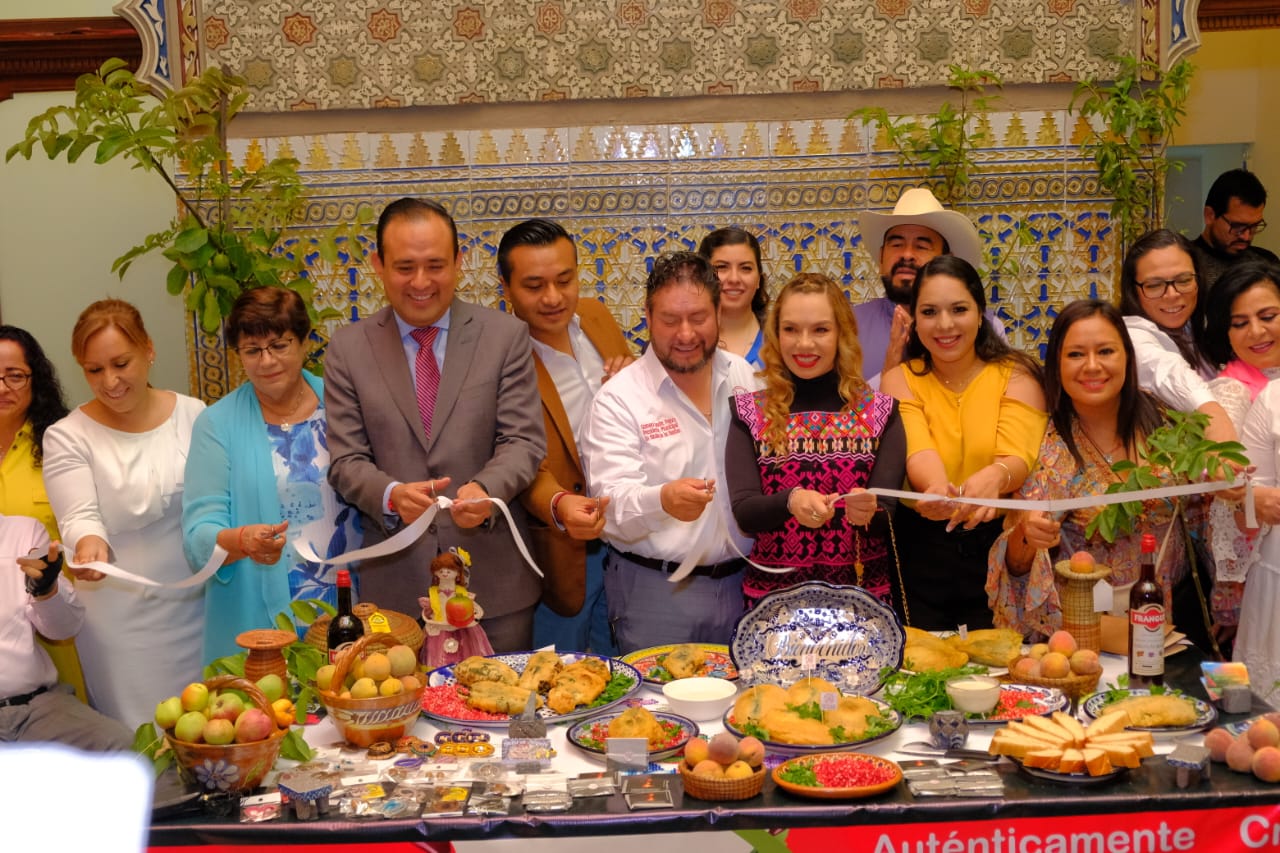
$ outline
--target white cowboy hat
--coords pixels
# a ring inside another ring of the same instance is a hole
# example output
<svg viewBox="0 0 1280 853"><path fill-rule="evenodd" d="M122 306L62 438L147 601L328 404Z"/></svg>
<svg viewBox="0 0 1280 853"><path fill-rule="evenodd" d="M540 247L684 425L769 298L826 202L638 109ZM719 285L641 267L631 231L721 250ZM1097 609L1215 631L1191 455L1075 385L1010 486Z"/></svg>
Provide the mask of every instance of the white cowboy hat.
<svg viewBox="0 0 1280 853"><path fill-rule="evenodd" d="M896 226L906 224L920 225L936 231L946 240L951 254L963 259L978 268L982 257L981 241L976 228L969 218L959 212L944 209L928 188L918 187L903 191L891 214L867 212L860 216L858 222L864 245L873 258L878 260L886 232Z"/></svg>

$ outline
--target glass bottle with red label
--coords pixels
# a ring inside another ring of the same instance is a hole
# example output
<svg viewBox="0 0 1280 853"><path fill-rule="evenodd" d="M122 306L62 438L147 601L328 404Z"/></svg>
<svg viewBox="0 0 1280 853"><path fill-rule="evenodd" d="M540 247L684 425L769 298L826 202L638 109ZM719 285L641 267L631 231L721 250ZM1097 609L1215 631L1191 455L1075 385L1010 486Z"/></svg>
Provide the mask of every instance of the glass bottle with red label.
<svg viewBox="0 0 1280 853"><path fill-rule="evenodd" d="M1143 534L1141 543L1140 576L1130 591L1129 612L1129 648L1128 669L1129 687L1147 687L1164 684L1164 648L1166 615L1163 592L1155 573L1156 539L1153 534Z"/></svg>
<svg viewBox="0 0 1280 853"><path fill-rule="evenodd" d="M334 663L339 655L364 634L364 626L360 619L353 615L351 582L348 570L340 569L337 573L337 596L338 602L337 611L328 628L327 641L329 662Z"/></svg>

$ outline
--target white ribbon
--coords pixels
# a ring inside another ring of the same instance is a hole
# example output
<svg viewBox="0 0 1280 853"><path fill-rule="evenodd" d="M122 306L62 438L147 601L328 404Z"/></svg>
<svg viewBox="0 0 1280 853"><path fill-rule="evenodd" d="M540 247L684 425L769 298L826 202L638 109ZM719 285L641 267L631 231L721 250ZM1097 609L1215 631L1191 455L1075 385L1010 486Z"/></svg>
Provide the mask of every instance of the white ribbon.
<svg viewBox="0 0 1280 853"><path fill-rule="evenodd" d="M385 556L396 553L410 546L423 536L440 511L470 503L489 502L496 506L504 515L518 550L525 561L539 577L543 577L543 573L534 561L520 535L508 506L502 499L490 497L457 501L439 495L435 502L418 519L389 538L377 544L347 552L334 557L319 557L309 542L300 538L295 543L295 550L305 561L316 564L345 565L360 560Z"/></svg>
<svg viewBox="0 0 1280 853"><path fill-rule="evenodd" d="M177 582L164 582L130 572L104 561L89 561L82 563L77 562L68 556L66 562L69 567L77 569L90 569L120 580L142 586L178 590L201 585L222 567L229 553L217 544L206 564L196 573L189 577Z"/></svg>

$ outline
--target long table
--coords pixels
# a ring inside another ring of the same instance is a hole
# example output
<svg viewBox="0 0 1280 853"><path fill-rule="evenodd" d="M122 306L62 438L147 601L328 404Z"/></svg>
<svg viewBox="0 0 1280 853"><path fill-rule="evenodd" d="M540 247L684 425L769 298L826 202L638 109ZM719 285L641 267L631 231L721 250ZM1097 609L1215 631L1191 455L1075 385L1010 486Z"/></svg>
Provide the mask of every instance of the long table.
<svg viewBox="0 0 1280 853"><path fill-rule="evenodd" d="M1102 785L1070 787L1030 778L1005 759L995 765L1005 785L1003 798L914 798L904 785L871 800L815 801L790 796L767 779L761 795L741 802L714 803L680 795L677 779L675 809L630 812L620 796L578 800L566 814L525 814L517 804L508 816L358 821L336 819L240 824L235 819L192 815L154 822L149 838L152 846L347 843L612 835L713 830L792 830L786 842L793 851L830 849L831 836L809 828L838 828L844 849L957 851L980 850L1034 853L1051 849L1100 851L1280 849L1280 787L1214 764L1210 780L1186 789L1176 788L1174 771L1159 754L1122 777ZM1168 682L1199 698L1206 699L1198 679L1200 654L1192 648L1168 659ZM914 740L927 740L926 728L912 723L884 741L868 746L865 751L900 759L897 747ZM555 727L551 736L561 752L556 767L568 773L600 768L564 742L564 727ZM1251 714L1223 715L1221 723L1235 722L1270 709L1256 694ZM431 737L436 730L423 720L414 733ZM984 747L990 735L974 734L970 745ZM1105 655L1106 672L1115 673L1121 664ZM1174 743L1162 740L1156 750L1167 753Z"/></svg>

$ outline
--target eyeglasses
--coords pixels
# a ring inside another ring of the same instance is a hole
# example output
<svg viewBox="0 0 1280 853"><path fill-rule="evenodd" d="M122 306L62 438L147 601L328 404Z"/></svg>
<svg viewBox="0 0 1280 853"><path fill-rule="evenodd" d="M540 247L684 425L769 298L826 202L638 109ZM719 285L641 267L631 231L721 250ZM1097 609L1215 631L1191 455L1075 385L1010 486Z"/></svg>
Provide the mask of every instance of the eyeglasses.
<svg viewBox="0 0 1280 853"><path fill-rule="evenodd" d="M1194 273L1187 272L1172 278L1153 278L1140 282L1139 286L1146 297L1150 299L1158 299L1165 295L1169 287L1173 287L1177 293L1184 294L1191 292L1196 286L1196 277Z"/></svg>
<svg viewBox="0 0 1280 853"><path fill-rule="evenodd" d="M1224 216L1217 217L1228 225L1230 234L1233 236L1238 237L1247 232L1255 236L1266 229L1267 225L1266 220L1261 220L1251 223L1238 223L1231 220Z"/></svg>
<svg viewBox="0 0 1280 853"><path fill-rule="evenodd" d="M250 346L238 348L239 357L243 360L256 360L261 358L265 351L269 350L276 359L282 358L289 354L297 340L290 338L283 338L269 343L266 347Z"/></svg>
<svg viewBox="0 0 1280 853"><path fill-rule="evenodd" d="M10 371L0 374L0 381L11 390L16 391L20 391L27 387L30 381L32 374L18 371Z"/></svg>

